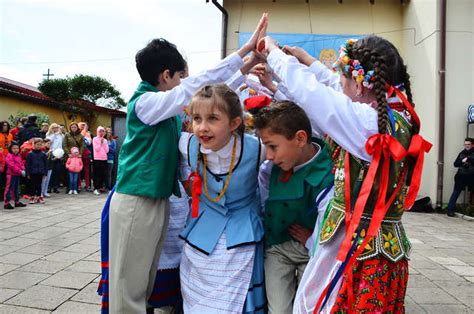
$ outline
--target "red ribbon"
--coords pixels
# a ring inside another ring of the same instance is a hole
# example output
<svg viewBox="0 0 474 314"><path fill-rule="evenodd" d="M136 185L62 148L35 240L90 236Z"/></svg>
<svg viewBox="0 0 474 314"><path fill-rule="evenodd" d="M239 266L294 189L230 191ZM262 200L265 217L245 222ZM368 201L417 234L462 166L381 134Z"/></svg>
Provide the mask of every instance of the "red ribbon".
<svg viewBox="0 0 474 314"><path fill-rule="evenodd" d="M405 107L410 114L414 122L418 127L419 130L421 127L421 123L419 118L413 107L404 94L397 88L388 84L389 83L385 83L385 87L387 88L387 93L388 97L389 97L395 93L405 106Z"/></svg>
<svg viewBox="0 0 474 314"><path fill-rule="evenodd" d="M410 209L414 203L420 187L422 171L424 162L424 154L429 152L432 146L431 143L423 139L423 137L418 134L416 134L412 137L410 145L408 149L408 156L413 157L416 161L411 180L405 201L405 208Z"/></svg>
<svg viewBox="0 0 474 314"><path fill-rule="evenodd" d="M192 178L193 178L192 185L192 192L191 217L193 218L197 218L199 214L199 200L200 196L202 193L202 181L200 176L198 172L192 171L194 172L191 172L186 182L185 187L187 189Z"/></svg>
<svg viewBox="0 0 474 314"><path fill-rule="evenodd" d="M349 226L346 226L346 235L341 245L337 258L340 261L344 261L350 249L352 241L352 236L359 225L362 214L375 181L375 177L378 171L380 164L381 168L379 191L373 214L366 237L355 253L352 255L347 264L343 274L347 274L348 271L352 271L352 265L356 260L372 237L376 234L387 211L401 187L405 173L401 177L395 190L387 203L385 203L388 186L390 159L391 156L395 161L400 161L405 157L407 153L403 146L392 136L388 134L375 134L368 139L366 143L366 150L368 154L373 156L371 163L366 176L364 180L351 217L348 220L347 216L350 212L350 190L345 187L346 219L346 225L349 221ZM349 156L347 152L345 159L345 184L350 183L350 167L348 166ZM327 293L329 284L321 295L313 313L317 313ZM352 304L353 293L349 291L348 296L349 304ZM349 283L353 280L350 274L348 278ZM352 312L351 308L348 312Z"/></svg>
<svg viewBox="0 0 474 314"><path fill-rule="evenodd" d="M410 209L414 203L420 187L422 170L424 161L424 153L428 153L433 145L425 140L418 134L416 134L412 137L408 151L408 155L416 160L411 179L411 183L407 184L409 188L404 204L406 209ZM388 97L395 93L405 106L405 107L412 117L414 122L418 127L419 130L421 126L420 120L413 107L404 94L397 88L386 83L385 85L387 89Z"/></svg>

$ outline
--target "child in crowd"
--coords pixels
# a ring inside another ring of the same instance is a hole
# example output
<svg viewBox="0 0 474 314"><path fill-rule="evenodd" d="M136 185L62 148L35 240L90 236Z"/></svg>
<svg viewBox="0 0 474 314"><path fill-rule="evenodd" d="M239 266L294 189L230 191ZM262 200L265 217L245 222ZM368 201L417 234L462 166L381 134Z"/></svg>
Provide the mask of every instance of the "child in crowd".
<svg viewBox="0 0 474 314"><path fill-rule="evenodd" d="M32 138L33 146L33 150L27 155L26 164L26 172L27 176L30 181L32 193L31 195L30 204L40 203L42 204L46 203L41 195L41 186L43 177L47 175L47 158L46 154L42 151L43 147L43 140L40 138Z"/></svg>
<svg viewBox="0 0 474 314"><path fill-rule="evenodd" d="M64 136L61 132L60 125L56 123L52 123L49 128L46 138L51 140L50 148L51 154L48 156L50 160L51 166L51 173L47 175L50 177L50 183L48 187L48 193L52 192L59 193L60 179L62 175L64 167L63 163L62 158L64 154L63 144L64 140ZM59 158L56 156L61 156Z"/></svg>
<svg viewBox="0 0 474 314"><path fill-rule="evenodd" d="M113 171L115 159L116 150L117 146L117 142L113 135L113 132L111 128L107 128L106 131L106 137L108 144L109 149L107 155L107 159L106 180L106 187L109 191L110 190L112 189L113 177Z"/></svg>
<svg viewBox="0 0 474 314"><path fill-rule="evenodd" d="M235 53L223 60L215 67L196 76L191 76L181 81L185 68L185 61L174 45L163 39L152 40L146 47L137 53L136 58L137 69L142 80L127 106L126 136L119 155L116 191L112 198L110 206L110 312L145 312L146 302L152 291L156 275L158 261L167 228L169 209L169 198L172 194L179 195L177 172L179 151L177 145L179 136L176 117L188 103L193 94L201 87L206 84L225 81L241 68L245 66L253 67L254 64L245 64L242 59L246 54L255 49L257 40L267 23L267 16L264 14L251 38ZM141 256L138 264L136 256Z"/></svg>
<svg viewBox="0 0 474 314"><path fill-rule="evenodd" d="M90 132L88 129L88 124L85 122L81 122L78 124L84 139L84 150L82 156L83 165L83 169L81 173L80 179L81 183L83 178L85 182L84 189L89 192L92 192L91 175L91 171L92 149L93 151L92 144L92 137ZM79 188L81 185L79 183Z"/></svg>
<svg viewBox="0 0 474 314"><path fill-rule="evenodd" d="M107 155L109 151L109 147L107 139L105 137L105 129L101 125L97 129L97 136L93 138L93 154L94 162L93 160L94 174L94 195L100 195L100 192L104 192L105 186L106 177L107 169Z"/></svg>
<svg viewBox="0 0 474 314"><path fill-rule="evenodd" d="M66 169L68 170L69 174L69 190L68 195L74 194L78 194L78 177L83 167L82 159L80 155L79 150L77 147L72 147L71 150L71 154L66 163Z"/></svg>
<svg viewBox="0 0 474 314"><path fill-rule="evenodd" d="M52 171L53 165L53 157L51 149L51 139L47 137L42 141L44 142L43 149L47 156L47 175L43 178L41 188L41 196L44 197L50 197L50 194L48 193L48 189Z"/></svg>
<svg viewBox="0 0 474 314"><path fill-rule="evenodd" d="M323 141L311 138L312 131L310 121L302 109L292 102L285 101L274 103L261 109L254 117L254 125L266 148L266 158L273 162L262 165L259 177L261 193L265 201L265 282L269 313L292 313L296 289L300 281L314 245L314 239L310 237L319 217L320 222L329 201L333 195L333 185L334 177L332 173L333 164L328 149Z"/></svg>
<svg viewBox="0 0 474 314"><path fill-rule="evenodd" d="M266 37L263 52L270 67L281 80L281 90L305 110L314 126L341 146L333 151L336 162L334 197L322 223L322 227L318 229L319 245L305 272L295 298L294 309L295 313L326 312L404 312L404 301L408 276L408 255L410 251L410 244L401 223L401 217L405 209L411 207L418 191L421 174L423 155L432 146L419 135L420 122L413 108L409 76L397 49L385 39L375 36L370 36L357 40L348 40L342 50L336 67L339 72L343 92L319 81L318 76L332 77L332 73L324 66L317 63L315 73L308 71L308 64L300 64L296 58L281 51L274 40ZM411 183L407 181L407 172L411 174ZM406 186L411 186L405 198ZM346 218L346 212L352 212L351 216Z"/></svg>
<svg viewBox="0 0 474 314"><path fill-rule="evenodd" d="M192 169L192 214L181 236L185 241L180 268L184 313L209 313L218 311L237 313L263 313L265 309L265 302L263 270L263 236L264 232L260 202L258 195L258 169L263 157L260 142L254 137L243 133L243 113L239 98L230 88L223 84L204 86L192 99L189 109L192 119L193 135L184 132L178 144L183 163Z"/></svg>
<svg viewBox="0 0 474 314"><path fill-rule="evenodd" d="M19 188L20 178L25 176L25 169L23 161L20 155L20 148L18 142L11 142L9 149L9 153L6 158L6 163L7 167L6 174L6 185L4 195L4 209L14 209L10 202L12 197L14 197L15 207L24 207L27 205L20 201L20 192Z"/></svg>

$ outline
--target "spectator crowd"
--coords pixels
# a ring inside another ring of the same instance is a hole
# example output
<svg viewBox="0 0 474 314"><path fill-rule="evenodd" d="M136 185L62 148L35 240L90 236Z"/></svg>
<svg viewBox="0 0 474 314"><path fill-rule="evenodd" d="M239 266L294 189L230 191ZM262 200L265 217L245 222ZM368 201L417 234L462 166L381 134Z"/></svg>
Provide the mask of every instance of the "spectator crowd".
<svg viewBox="0 0 474 314"><path fill-rule="evenodd" d="M99 195L111 189L115 181L114 174L114 160L116 156L117 143L111 128L98 127L94 135L86 122L73 122L67 127L57 123L43 123L38 125L36 115L29 115L28 117L18 118L15 125L10 125L9 121L1 121L0 148L0 190L3 190L4 200L4 209L12 209L26 206L27 201L31 204L45 204L45 198L51 197L55 193L61 193L61 188L66 194L75 195L82 191L89 192Z"/></svg>

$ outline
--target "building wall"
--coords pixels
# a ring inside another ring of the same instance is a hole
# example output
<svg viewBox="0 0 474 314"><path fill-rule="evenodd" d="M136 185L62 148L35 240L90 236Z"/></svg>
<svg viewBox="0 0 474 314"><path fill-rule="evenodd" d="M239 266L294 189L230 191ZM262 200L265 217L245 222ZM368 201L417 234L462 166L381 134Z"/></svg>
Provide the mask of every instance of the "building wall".
<svg viewBox="0 0 474 314"><path fill-rule="evenodd" d="M28 113L37 112L43 113L48 115L51 123L54 122L60 124L64 124L68 126L71 122L87 121L88 120L80 115L72 115L66 112L64 113L57 109L42 105L14 98L4 96L0 96L0 120L8 120L9 115L16 116L19 111ZM105 127L111 126L111 115L104 113L96 113L96 116L92 120L88 121L91 126L91 130L95 133L97 126L101 125Z"/></svg>
<svg viewBox="0 0 474 314"><path fill-rule="evenodd" d="M395 0L376 0L373 6L366 0L344 0L342 5L333 0L311 0L307 3L303 0L257 0L253 1L233 0L224 0L224 5L229 14L227 49L228 54L236 50L238 45L238 31L249 32L253 30L262 12L269 12L270 20L268 31L273 32L333 34L366 34L373 33L386 38L397 46L408 67L416 108L422 122L422 135L435 145L426 157L420 196L429 196L436 201L438 148L439 133L438 68L439 49L438 0L413 0L404 5ZM472 37L474 29L474 4L472 0L448 1L447 16L446 116L443 202L447 202L453 187L453 178L456 170L452 165L462 146L466 131L466 114L468 104L473 103L474 76L472 56L474 51L474 43ZM474 137L474 124L470 130L470 135Z"/></svg>
<svg viewBox="0 0 474 314"><path fill-rule="evenodd" d="M448 5L447 10L447 42L446 65L446 119L445 146L444 197L444 201L447 202L452 191L454 183L454 176L457 169L453 167L453 163L458 154L463 148L463 143L466 136L467 122L467 109L468 105L474 103L474 78L473 63L474 43L473 39L474 25L474 2L471 0L458 0L454 1L447 1ZM470 136L474 138L474 125L470 125ZM462 195L457 202L463 202Z"/></svg>
<svg viewBox="0 0 474 314"><path fill-rule="evenodd" d="M362 34L379 33L399 47L402 42L402 32L397 31L402 28L403 18L403 9L399 1L387 0L377 0L376 5L372 5L366 0L347 0L340 4L333 0L311 0L307 3L303 0L255 0L251 1L237 0L224 0L224 6L229 14L227 49L228 54L238 50L238 32L252 32L263 12L268 12L270 20L268 28L270 32L329 34Z"/></svg>
<svg viewBox="0 0 474 314"><path fill-rule="evenodd" d="M419 196L430 196L434 203L436 199L437 183L438 131L439 116L438 91L438 39L439 33L436 32L437 28L437 1L433 0L424 0L422 1L410 1L403 9L403 28L407 30L403 32L403 41L401 47L403 58L408 67L408 71L411 76L411 82L416 111L421 120L421 133L425 139L434 144L430 153L425 156L425 164Z"/></svg>

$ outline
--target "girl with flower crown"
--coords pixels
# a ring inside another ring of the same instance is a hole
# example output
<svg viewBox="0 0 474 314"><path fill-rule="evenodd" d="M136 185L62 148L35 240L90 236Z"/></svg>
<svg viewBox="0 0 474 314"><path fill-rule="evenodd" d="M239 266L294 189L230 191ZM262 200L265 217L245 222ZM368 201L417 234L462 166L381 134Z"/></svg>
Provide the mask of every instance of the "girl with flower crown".
<svg viewBox="0 0 474 314"><path fill-rule="evenodd" d="M317 63L314 58L308 62L308 55L298 52L293 58L291 48L286 48L287 55L281 51L275 41L269 36L262 40L260 45L269 65L280 80L278 90L294 101L306 111L315 129L329 136L334 145L333 156L336 164L334 197L329 205L324 218L314 229L319 241L316 250L305 271L295 299L294 312L301 313L391 312L395 313L404 312L404 300L408 275L408 257L411 247L400 219L404 211L412 206L419 188L424 153L432 146L419 135L420 122L413 108L410 80L403 61L395 47L385 39L375 36L369 36L358 40L349 40L342 49L336 67L340 74L340 88L335 83L335 76L325 67ZM303 55L306 62L300 63Z"/></svg>

